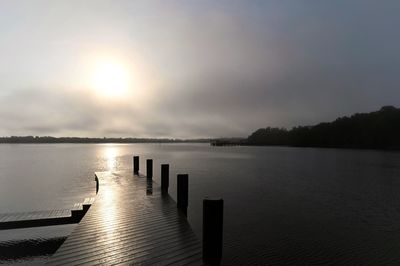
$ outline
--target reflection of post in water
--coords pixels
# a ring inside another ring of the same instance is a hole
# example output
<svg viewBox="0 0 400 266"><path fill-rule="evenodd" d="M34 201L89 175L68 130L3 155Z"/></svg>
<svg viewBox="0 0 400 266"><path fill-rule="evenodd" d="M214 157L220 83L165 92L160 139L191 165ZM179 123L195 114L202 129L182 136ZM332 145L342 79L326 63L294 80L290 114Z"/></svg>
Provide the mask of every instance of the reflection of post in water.
<svg viewBox="0 0 400 266"><path fill-rule="evenodd" d="M146 195L152 195L153 191L153 183L152 179L147 179Z"/></svg>

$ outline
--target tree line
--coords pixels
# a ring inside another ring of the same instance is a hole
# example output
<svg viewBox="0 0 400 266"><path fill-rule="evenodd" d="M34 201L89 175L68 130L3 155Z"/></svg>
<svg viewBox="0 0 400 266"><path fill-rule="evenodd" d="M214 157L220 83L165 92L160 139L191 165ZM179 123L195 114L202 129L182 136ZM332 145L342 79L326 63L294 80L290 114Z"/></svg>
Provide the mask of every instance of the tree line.
<svg viewBox="0 0 400 266"><path fill-rule="evenodd" d="M385 149L400 149L400 109L392 106L384 106L378 111L367 113L358 113L348 117L341 117L330 123L322 123L312 126L299 126L291 129L270 127L258 129L249 136L245 142L248 145L277 145L307 147L325 147L348 148Z"/></svg>

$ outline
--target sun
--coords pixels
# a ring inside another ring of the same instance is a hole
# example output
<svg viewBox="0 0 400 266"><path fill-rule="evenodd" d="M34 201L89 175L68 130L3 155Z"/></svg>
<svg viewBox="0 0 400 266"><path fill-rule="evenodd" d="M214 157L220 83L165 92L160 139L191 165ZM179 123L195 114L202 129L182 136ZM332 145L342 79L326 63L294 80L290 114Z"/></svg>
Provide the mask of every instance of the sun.
<svg viewBox="0 0 400 266"><path fill-rule="evenodd" d="M130 84L130 76L127 68L121 64L114 62L102 62L95 66L95 68L92 74L91 82L92 86L96 93L102 96L111 97L120 97L124 96L127 92L129 88Z"/></svg>

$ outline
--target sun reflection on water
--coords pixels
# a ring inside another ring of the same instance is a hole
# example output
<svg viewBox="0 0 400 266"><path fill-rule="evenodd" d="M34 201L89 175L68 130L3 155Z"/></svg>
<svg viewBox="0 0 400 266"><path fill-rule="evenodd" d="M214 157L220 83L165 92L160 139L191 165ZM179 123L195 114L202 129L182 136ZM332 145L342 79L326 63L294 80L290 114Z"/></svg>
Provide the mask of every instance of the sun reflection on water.
<svg viewBox="0 0 400 266"><path fill-rule="evenodd" d="M117 149L113 147L108 147L105 151L105 153L106 167L108 171L115 171L117 168Z"/></svg>

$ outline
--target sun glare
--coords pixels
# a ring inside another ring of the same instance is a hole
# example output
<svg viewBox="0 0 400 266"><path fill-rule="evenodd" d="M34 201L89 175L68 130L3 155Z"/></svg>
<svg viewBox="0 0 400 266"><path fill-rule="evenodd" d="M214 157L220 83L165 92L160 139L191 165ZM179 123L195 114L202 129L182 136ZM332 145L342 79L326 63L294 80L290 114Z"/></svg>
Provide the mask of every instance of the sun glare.
<svg viewBox="0 0 400 266"><path fill-rule="evenodd" d="M105 150L105 158L107 166L107 170L110 171L112 171L116 169L117 165L117 152L116 148L110 147Z"/></svg>
<svg viewBox="0 0 400 266"><path fill-rule="evenodd" d="M116 63L110 62L106 62L100 64L96 66L92 76L92 86L96 93L102 96L111 97L120 97L125 95L128 90L130 85L129 74L127 69L122 65Z"/></svg>

